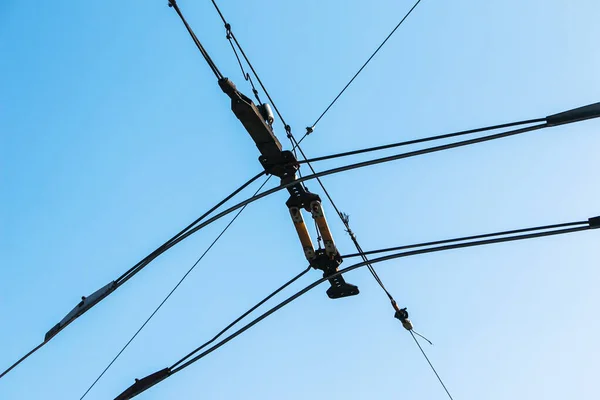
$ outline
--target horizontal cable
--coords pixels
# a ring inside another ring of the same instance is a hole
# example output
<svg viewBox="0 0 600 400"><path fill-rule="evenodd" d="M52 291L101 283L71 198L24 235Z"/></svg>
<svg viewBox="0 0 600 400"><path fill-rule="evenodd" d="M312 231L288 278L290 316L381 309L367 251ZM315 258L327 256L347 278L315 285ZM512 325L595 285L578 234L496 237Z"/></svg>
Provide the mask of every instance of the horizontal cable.
<svg viewBox="0 0 600 400"><path fill-rule="evenodd" d="M409 249L457 242L491 237L530 232L535 231L569 227L588 224L588 221L581 221L577 222L574 222L543 226L514 230L505 231L493 233L463 237L459 238L435 241L387 248L375 250L365 251L361 253L355 253L344 255L341 258L351 258L361 256L362 254L369 255L394 251L405 250Z"/></svg>
<svg viewBox="0 0 600 400"><path fill-rule="evenodd" d="M384 150L392 148L416 144L466 135L477 133L522 125L545 122L546 118L540 118L536 119L533 119L497 125L474 129L439 135L389 144L377 146L351 151L344 152L320 157L313 158L302 162L316 162L343 157L351 156L370 152Z"/></svg>

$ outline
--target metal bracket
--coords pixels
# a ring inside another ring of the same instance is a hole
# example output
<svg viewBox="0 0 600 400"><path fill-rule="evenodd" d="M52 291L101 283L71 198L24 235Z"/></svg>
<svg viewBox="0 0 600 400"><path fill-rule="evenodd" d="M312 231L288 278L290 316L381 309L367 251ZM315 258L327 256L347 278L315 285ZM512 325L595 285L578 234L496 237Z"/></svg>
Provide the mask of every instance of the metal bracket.
<svg viewBox="0 0 600 400"><path fill-rule="evenodd" d="M342 257L338 254L332 258L327 255L324 250L316 250L316 257L311 263L312 267L323 271L323 277L327 278L337 272L339 266L342 262ZM331 287L326 292L329 298L333 299L351 296L359 294L359 290L357 286L347 283L341 274L329 280Z"/></svg>
<svg viewBox="0 0 600 400"><path fill-rule="evenodd" d="M157 384L172 374L169 368L165 368L141 379L136 379L134 384L132 385L114 399L117 400L127 400L132 398L136 396L151 387Z"/></svg>
<svg viewBox="0 0 600 400"><path fill-rule="evenodd" d="M69 324L116 289L117 285L115 281L111 282L87 297L83 296L81 302L70 311L62 320L46 333L44 341L47 342Z"/></svg>
<svg viewBox="0 0 600 400"><path fill-rule="evenodd" d="M218 81L220 87L231 99L231 104L232 110L236 116L241 122L255 143L262 155L269 157L278 157L282 151L282 146L274 134L272 129L259 109L249 98L237 90L234 84L228 78L223 78Z"/></svg>

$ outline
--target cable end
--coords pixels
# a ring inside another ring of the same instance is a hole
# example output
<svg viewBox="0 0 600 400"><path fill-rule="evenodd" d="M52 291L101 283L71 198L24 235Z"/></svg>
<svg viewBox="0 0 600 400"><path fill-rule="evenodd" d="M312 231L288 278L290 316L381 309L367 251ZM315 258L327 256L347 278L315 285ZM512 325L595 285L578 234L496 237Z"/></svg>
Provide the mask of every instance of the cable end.
<svg viewBox="0 0 600 400"><path fill-rule="evenodd" d="M596 103L552 115L546 117L547 124L554 126L569 123L600 117L600 102Z"/></svg>
<svg viewBox="0 0 600 400"><path fill-rule="evenodd" d="M596 216L598 217L593 217L588 219L588 221L590 228L595 229L600 228L600 216Z"/></svg>
<svg viewBox="0 0 600 400"><path fill-rule="evenodd" d="M145 377L141 379L136 379L134 384L132 385L118 396L114 400L126 400L130 399L134 397L165 379L171 375L171 371L168 367L163 369Z"/></svg>

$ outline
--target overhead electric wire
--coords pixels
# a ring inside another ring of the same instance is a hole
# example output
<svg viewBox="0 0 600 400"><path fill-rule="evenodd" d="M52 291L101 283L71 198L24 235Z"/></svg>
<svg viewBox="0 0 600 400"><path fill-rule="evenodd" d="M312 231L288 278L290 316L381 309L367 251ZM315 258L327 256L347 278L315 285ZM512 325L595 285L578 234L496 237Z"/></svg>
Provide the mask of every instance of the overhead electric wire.
<svg viewBox="0 0 600 400"><path fill-rule="evenodd" d="M176 0L169 0L169 6L173 8L176 12L185 26L191 37L207 63L217 78L222 80L223 76L216 66L211 58L187 22L180 10L177 4Z"/></svg>
<svg viewBox="0 0 600 400"><path fill-rule="evenodd" d="M361 253L346 254L341 257L345 258L352 258L360 256L362 254L369 255L415 248L459 242L469 240L486 238L490 237L499 236L543 230L577 226L579 225L588 224L588 221L580 221L574 222L541 226L530 228L497 232L495 233L476 235L444 240L434 241L402 246L385 248L376 250L364 251Z"/></svg>
<svg viewBox="0 0 600 400"><path fill-rule="evenodd" d="M537 118L539 119L534 119L496 125L486 127L467 130L451 133L416 139L377 146L350 151L312 158L301 162L304 163L317 162L371 152L385 150L393 148L422 143L438 140L488 131L529 124L545 122L546 118Z"/></svg>
<svg viewBox="0 0 600 400"><path fill-rule="evenodd" d="M409 330L410 333L416 344L420 350L426 360L434 373L450 399L453 400L453 399L445 384L444 383L438 373L429 359L418 341L414 335L413 331Z"/></svg>
<svg viewBox="0 0 600 400"><path fill-rule="evenodd" d="M261 172L253 177L243 184L201 216L194 221L136 264L114 281L116 285L113 291L115 290L136 274L153 260L173 246L189 236L182 237L189 229L205 218L265 174L265 172ZM105 298L106 296L99 299L62 327L59 332L46 339L0 374L0 378L4 377L5 375L41 348L71 323L82 315L95 305Z"/></svg>
<svg viewBox="0 0 600 400"><path fill-rule="evenodd" d="M427 148L365 161L334 168L300 178L291 183L283 184L279 186L258 194L239 203L223 211L191 229L176 240L181 240L228 214L246 205L259 200L262 198L292 186L297 183L301 183L316 178L374 165L417 156L465 146L516 135L533 131L581 121L600 116L600 103L596 103L591 105L549 116L544 119L546 123L535 125L513 130L485 136ZM593 108L593 115L586 114L582 116L579 110L589 108ZM574 113L572 118L561 117L565 113ZM299 161L300 164L315 161L313 160L307 160ZM564 118L557 122L556 119L560 117Z"/></svg>
<svg viewBox="0 0 600 400"><path fill-rule="evenodd" d="M422 0L418 0L394 28L366 61L355 74L340 92L316 120L311 127L307 128L307 133L305 136L313 131L316 125L336 102L340 97L369 63L373 58L391 37L396 31L404 22L421 1Z"/></svg>
<svg viewBox="0 0 600 400"><path fill-rule="evenodd" d="M171 296L179 287L187 277L219 240L240 215L246 207L242 207L237 213L223 229L203 253L181 278L178 282L140 327L115 356L95 380L82 396L80 400L84 398L87 394L103 376L113 364L144 328L154 316L162 307ZM270 175L253 194L256 194L267 184L271 177Z"/></svg>
<svg viewBox="0 0 600 400"><path fill-rule="evenodd" d="M45 345L48 341L44 341L38 345L19 359L19 360L14 363L7 369L0 374L0 379L4 376L17 366L23 361L38 350Z"/></svg>
<svg viewBox="0 0 600 400"><path fill-rule="evenodd" d="M202 346L189 353L186 357L180 360L171 367L164 370L164 374L159 379L144 382L143 387L138 387L136 392L131 396L127 397L119 396L118 399L130 398L144 391L216 350L228 342L280 309L327 280L367 265L368 263L364 261L342 269L341 269L330 276L324 277L312 283L265 312L244 326L203 352L188 360L187 359L199 351ZM454 244L391 254L370 260L369 263L374 264L394 259L455 249L513 241L556 235L578 232L592 229L596 229L600 227L600 217L589 218L586 226L575 227L502 238L491 239Z"/></svg>
<svg viewBox="0 0 600 400"><path fill-rule="evenodd" d="M493 140L524 133L545 128L557 126L554 124L545 123L519 129L462 141L422 149L356 163L334 168L299 178L292 182L284 184L260 193L237 204L217 214L191 229L177 240L182 240L199 230L247 204L252 203L272 194L285 189L299 183L325 176L374 165L417 156L469 145ZM298 161L301 164L307 161Z"/></svg>
<svg viewBox="0 0 600 400"><path fill-rule="evenodd" d="M234 197L258 179L266 174L264 171L251 178L199 217L183 229L154 251L116 279L116 281L120 284L124 283L151 261L179 242L181 237L194 226Z"/></svg>
<svg viewBox="0 0 600 400"><path fill-rule="evenodd" d="M207 346L211 344L237 323L254 311L280 292L300 278L310 271L313 268L309 266L293 278L268 295L237 318L220 331L212 338L184 357L174 364L171 368L175 368L175 367L183 362L195 353L201 350Z"/></svg>
<svg viewBox="0 0 600 400"><path fill-rule="evenodd" d="M272 194L297 184L316 178L344 172L355 169L393 161L454 148L482 142L488 141L544 128L551 126L546 124L542 124L517 130L486 136L480 138L462 141L399 154L356 163L334 168L299 178L292 182L284 184L260 193L237 204L217 214L191 229L176 240L182 240L199 230L247 204L252 203ZM299 163L304 163L300 160Z"/></svg>

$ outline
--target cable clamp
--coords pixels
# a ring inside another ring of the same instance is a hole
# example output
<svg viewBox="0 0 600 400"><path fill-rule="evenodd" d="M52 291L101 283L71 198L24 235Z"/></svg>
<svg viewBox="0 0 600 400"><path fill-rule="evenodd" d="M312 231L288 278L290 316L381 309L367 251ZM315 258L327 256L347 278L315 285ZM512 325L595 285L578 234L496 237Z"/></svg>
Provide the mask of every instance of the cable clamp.
<svg viewBox="0 0 600 400"><path fill-rule="evenodd" d="M400 320L402 324L405 329L410 331L413 330L413 326L411 321L408 318L409 315L407 311L407 308L397 309L397 304L396 306L395 301L392 301L392 304L397 311L395 313L394 317Z"/></svg>
<svg viewBox="0 0 600 400"><path fill-rule="evenodd" d="M314 132L314 127L306 127L306 135L309 135Z"/></svg>

